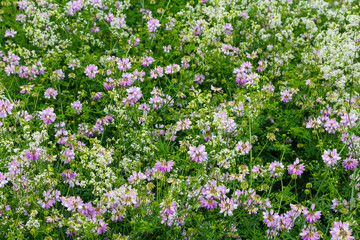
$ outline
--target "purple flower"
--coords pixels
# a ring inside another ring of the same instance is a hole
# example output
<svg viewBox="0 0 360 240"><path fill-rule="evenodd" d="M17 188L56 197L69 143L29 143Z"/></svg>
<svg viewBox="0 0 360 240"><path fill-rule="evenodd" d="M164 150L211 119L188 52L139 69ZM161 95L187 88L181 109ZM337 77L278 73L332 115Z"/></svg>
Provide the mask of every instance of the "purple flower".
<svg viewBox="0 0 360 240"><path fill-rule="evenodd" d="M226 23L224 26L224 32L230 34L232 33L233 28L231 24L230 23Z"/></svg>
<svg viewBox="0 0 360 240"><path fill-rule="evenodd" d="M91 79L95 78L95 77L98 72L98 67L92 64L91 64L87 66L85 70L85 72L86 76L87 76Z"/></svg>
<svg viewBox="0 0 360 240"><path fill-rule="evenodd" d="M200 84L205 80L205 76L203 74L198 73L194 75L196 76L195 77L194 81Z"/></svg>
<svg viewBox="0 0 360 240"><path fill-rule="evenodd" d="M353 158L349 157L347 159L346 157L342 163L345 169L352 170L350 169L355 169L356 165L357 167L358 162L359 161Z"/></svg>
<svg viewBox="0 0 360 240"><path fill-rule="evenodd" d="M16 31L13 29L7 29L5 32L5 37L12 36L10 37L14 37L17 32L18 31Z"/></svg>
<svg viewBox="0 0 360 240"><path fill-rule="evenodd" d="M101 92L95 92L97 93L93 93L91 97L92 100L98 100L102 98L103 93Z"/></svg>
<svg viewBox="0 0 360 240"><path fill-rule="evenodd" d="M154 165L155 169L156 169L162 172L170 172L174 164L175 163L171 160L168 162L167 163L164 159L163 161L156 161L155 166Z"/></svg>
<svg viewBox="0 0 360 240"><path fill-rule="evenodd" d="M196 162L200 162L204 161L207 157L207 152L205 152L205 146L203 145L199 145L198 147L192 146L189 147L189 149L188 153L192 159Z"/></svg>
<svg viewBox="0 0 360 240"><path fill-rule="evenodd" d="M303 210L303 212L304 216L309 223L311 223L315 222L319 219L321 218L321 211L312 211L314 212L309 211L307 208ZM314 210L315 206L315 204L312 204L311 207L312 210Z"/></svg>
<svg viewBox="0 0 360 240"><path fill-rule="evenodd" d="M67 148L61 151L61 160L66 163L69 163L70 161L75 159L75 153L73 149Z"/></svg>
<svg viewBox="0 0 360 240"><path fill-rule="evenodd" d="M34 149L29 149L25 151L25 156L30 160L36 160L40 158L42 152L42 148L41 147L37 147Z"/></svg>
<svg viewBox="0 0 360 240"><path fill-rule="evenodd" d="M322 158L328 167L333 166L335 166L337 164L337 160L340 160L339 154L337 153L337 149L330 150L330 149L323 152Z"/></svg>
<svg viewBox="0 0 360 240"><path fill-rule="evenodd" d="M157 28L161 26L161 25L158 19L152 18L148 21L148 24L147 22L149 32L151 33L155 31L156 31Z"/></svg>
<svg viewBox="0 0 360 240"><path fill-rule="evenodd" d="M300 236L301 236L303 240L316 240L320 239L320 237L319 233L316 228L315 226L310 226L306 228L305 228L301 231Z"/></svg>
<svg viewBox="0 0 360 240"><path fill-rule="evenodd" d="M10 115L13 108L13 103L12 105L8 99L5 100L0 100L0 118L6 118L9 113Z"/></svg>
<svg viewBox="0 0 360 240"><path fill-rule="evenodd" d="M242 141L240 141L236 144L235 149L236 151L240 151L240 155L244 155L249 153L252 147L251 146L250 142L248 141L245 142L245 143Z"/></svg>
<svg viewBox="0 0 360 240"><path fill-rule="evenodd" d="M65 180L64 182L69 184L70 187L74 187L75 179L75 178L79 176L79 174L75 173L77 172L70 170L72 169L66 169L68 170L64 170L61 174L62 177L66 179ZM75 182L78 184L78 181Z"/></svg>
<svg viewBox="0 0 360 240"><path fill-rule="evenodd" d="M97 227L95 229L96 233L99 234L103 233L103 232L107 231L106 227L107 228L108 223L105 223L103 219L99 219L98 221L97 219Z"/></svg>
<svg viewBox="0 0 360 240"><path fill-rule="evenodd" d="M290 90L285 90L280 93L281 97L281 101L286 102L286 103L290 101L291 99L292 101L292 96L293 94L288 91Z"/></svg>
<svg viewBox="0 0 360 240"><path fill-rule="evenodd" d="M73 101L75 102L71 103L71 107L75 110L76 110L76 113L79 114L81 113L82 109L82 103L81 105L80 101Z"/></svg>
<svg viewBox="0 0 360 240"><path fill-rule="evenodd" d="M54 113L54 109L50 107L49 107L44 110L40 112L41 118L41 119L44 123L45 124L50 124L55 121L56 117L56 114Z"/></svg>
<svg viewBox="0 0 360 240"><path fill-rule="evenodd" d="M288 166L288 170L289 174L295 174L299 176L303 173L305 169L305 165L303 164L299 164L299 158L296 158L295 162L292 164Z"/></svg>
<svg viewBox="0 0 360 240"><path fill-rule="evenodd" d="M57 90L56 90L53 88L48 88L45 92L44 94L45 98L50 99L52 97L54 99L56 99L56 97L58 94Z"/></svg>
<svg viewBox="0 0 360 240"><path fill-rule="evenodd" d="M234 203L235 202L231 199L227 198L227 199L221 201L220 205L219 203L220 209L221 207L220 213L224 213L224 216L228 215L231 216L233 215L233 212L231 212L235 209L237 209L238 205Z"/></svg>
<svg viewBox="0 0 360 240"><path fill-rule="evenodd" d="M212 209L216 207L218 203L217 201L216 201L212 198L201 198L200 200L201 206L207 209Z"/></svg>
<svg viewBox="0 0 360 240"><path fill-rule="evenodd" d="M269 166L269 171L272 175L274 177L280 177L283 173L284 165L281 163L277 161L272 162Z"/></svg>
<svg viewBox="0 0 360 240"><path fill-rule="evenodd" d="M350 226L348 222L344 222L338 221L340 222L334 222L334 224L332 228L330 229L331 239L332 240L352 240L356 238L352 236L351 237L352 231L352 229L350 229Z"/></svg>

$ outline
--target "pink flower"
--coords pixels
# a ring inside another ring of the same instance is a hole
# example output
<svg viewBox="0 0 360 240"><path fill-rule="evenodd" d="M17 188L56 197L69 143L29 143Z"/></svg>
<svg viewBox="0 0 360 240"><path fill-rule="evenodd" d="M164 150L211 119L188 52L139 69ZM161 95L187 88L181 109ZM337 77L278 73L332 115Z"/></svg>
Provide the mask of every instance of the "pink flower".
<svg viewBox="0 0 360 240"><path fill-rule="evenodd" d="M49 107L44 110L40 112L41 118L41 119L44 123L45 124L50 124L55 121L56 117L56 114L54 113L54 109L50 107Z"/></svg>
<svg viewBox="0 0 360 240"><path fill-rule="evenodd" d="M312 211L314 212L309 211L307 208L303 210L303 212L304 216L309 223L311 223L315 222L319 219L321 218L321 211ZM312 204L311 207L312 210L314 210L315 206L315 204Z"/></svg>
<svg viewBox="0 0 360 240"><path fill-rule="evenodd" d="M163 46L163 49L165 53L169 53L171 48L172 48L171 45L167 45L169 46Z"/></svg>
<svg viewBox="0 0 360 240"><path fill-rule="evenodd" d="M352 236L351 237L352 231L352 229L350 229L350 226L348 222L344 222L338 221L340 222L334 222L334 224L332 228L330 229L331 239L332 240L352 240L356 238Z"/></svg>
<svg viewBox="0 0 360 240"><path fill-rule="evenodd" d="M22 85L24 86L20 86L21 90L20 93L26 93L24 92L30 93L30 92L35 85Z"/></svg>
<svg viewBox="0 0 360 240"><path fill-rule="evenodd" d="M96 23L94 21L94 27L92 28L91 29L92 32L97 33L99 31L99 27L96 27Z"/></svg>
<svg viewBox="0 0 360 240"><path fill-rule="evenodd" d="M139 44L140 40L139 38L134 35L132 35L128 40L128 44L133 46L137 46Z"/></svg>
<svg viewBox="0 0 360 240"><path fill-rule="evenodd" d="M330 150L331 149L324 151L324 155L323 153L322 158L329 168L329 166L335 166L337 164L337 160L340 160L339 154L338 154L336 149Z"/></svg>
<svg viewBox="0 0 360 240"><path fill-rule="evenodd" d="M60 157L62 161L66 163L70 163L70 161L75 159L75 153L73 149L69 148L65 148L65 149L61 151L61 157Z"/></svg>
<svg viewBox="0 0 360 240"><path fill-rule="evenodd" d="M152 18L148 21L148 24L147 22L149 32L151 33L155 31L156 31L157 28L161 26L161 25L158 19Z"/></svg>
<svg viewBox="0 0 360 240"><path fill-rule="evenodd" d="M207 157L207 152L205 152L205 146L203 145L199 145L198 147L192 146L190 146L188 153L192 159L196 162L200 162L204 161Z"/></svg>
<svg viewBox="0 0 360 240"><path fill-rule="evenodd" d="M65 180L64 182L69 184L70 187L74 187L75 183L78 184L79 182L75 179L80 175L78 174L74 171L70 170L72 169L66 169L68 170L64 170L61 174L61 175Z"/></svg>
<svg viewBox="0 0 360 240"><path fill-rule="evenodd" d="M130 69L132 64L131 65L131 61L127 58L123 58L118 60L117 61L117 62L119 70L126 71L128 69Z"/></svg>
<svg viewBox="0 0 360 240"><path fill-rule="evenodd" d="M345 114L341 116L341 124L343 124L350 127L351 126L355 126L356 124L357 119L358 121L358 117L352 113L350 111L349 115L348 113L343 113Z"/></svg>
<svg viewBox="0 0 360 240"><path fill-rule="evenodd" d="M310 226L307 228L305 228L301 231L300 236L301 236L303 240L316 240L320 239L320 237L319 233L316 228L315 226Z"/></svg>
<svg viewBox="0 0 360 240"><path fill-rule="evenodd" d="M279 216L279 214L278 213L274 213L274 210L272 209L271 208L270 213L267 209L264 213L263 211L263 220L264 218L263 222L267 225L267 227L271 228L275 228L277 225L278 220Z"/></svg>
<svg viewBox="0 0 360 240"><path fill-rule="evenodd" d="M45 98L50 99L52 97L54 99L56 99L56 97L58 94L57 90L56 90L53 88L48 88L45 92L44 94Z"/></svg>
<svg viewBox="0 0 360 240"><path fill-rule="evenodd" d="M9 113L10 115L13 108L13 106L8 99L4 100L0 100L0 118L4 118L8 116Z"/></svg>
<svg viewBox="0 0 360 240"><path fill-rule="evenodd" d="M149 66L155 61L153 57L149 56L144 56L146 57L141 57L140 60L141 64L146 67Z"/></svg>
<svg viewBox="0 0 360 240"><path fill-rule="evenodd" d="M305 169L305 165L303 164L299 164L299 158L296 158L295 162L292 164L288 166L288 170L289 174L295 174L300 176L303 173Z"/></svg>
<svg viewBox="0 0 360 240"><path fill-rule="evenodd" d="M335 134L337 129L339 126L339 125L336 120L335 118L331 118L333 119L328 119L324 125L325 128L327 132L334 134Z"/></svg>
<svg viewBox="0 0 360 240"><path fill-rule="evenodd" d="M235 149L236 151L240 151L240 155L244 155L249 153L252 147L251 146L250 142L248 141L245 142L245 143L242 141L240 141L236 144Z"/></svg>
<svg viewBox="0 0 360 240"><path fill-rule="evenodd" d="M201 206L207 209L212 209L216 207L218 203L217 201L216 201L212 198L207 198L209 199L203 198L200 199Z"/></svg>
<svg viewBox="0 0 360 240"><path fill-rule="evenodd" d="M281 101L286 102L286 103L290 101L291 99L292 101L292 93L289 92L289 90L285 90L280 93L281 97Z"/></svg>
<svg viewBox="0 0 360 240"><path fill-rule="evenodd" d="M234 29L233 28L231 24L230 23L226 23L224 26L224 32L230 34L233 32L230 32Z"/></svg>
<svg viewBox="0 0 360 240"><path fill-rule="evenodd" d="M40 158L41 157L42 149L41 147L37 147L34 149L29 149L25 151L25 156L30 160L36 160Z"/></svg>
<svg viewBox="0 0 360 240"><path fill-rule="evenodd" d="M130 87L130 88L126 90L126 91L128 95L128 99L130 99L134 102L137 102L142 96L142 92L140 88L138 87Z"/></svg>
<svg viewBox="0 0 360 240"><path fill-rule="evenodd" d="M277 161L272 162L269 166L269 171L272 175L274 177L280 177L283 173L284 165L281 163Z"/></svg>
<svg viewBox="0 0 360 240"><path fill-rule="evenodd" d="M156 78L160 77L158 78L163 77L163 68L160 66L156 66L158 67L154 67L156 68L150 71L150 77L153 79L158 79Z"/></svg>
<svg viewBox="0 0 360 240"><path fill-rule="evenodd" d="M228 215L231 216L233 215L233 212L231 212L235 209L237 209L238 205L234 203L232 199L227 198L227 199L221 201L220 205L219 203L220 209L221 207L220 213L224 213L224 216Z"/></svg>
<svg viewBox="0 0 360 240"><path fill-rule="evenodd" d="M164 159L163 161L156 161L155 168L156 169L162 172L170 172L173 166L174 166L174 162L171 160L168 162L167 163Z"/></svg>
<svg viewBox="0 0 360 240"><path fill-rule="evenodd" d="M91 79L95 78L95 77L98 72L98 67L92 64L91 64L87 66L85 70L85 72L86 76L87 76Z"/></svg>
<svg viewBox="0 0 360 240"><path fill-rule="evenodd" d="M10 37L14 37L17 32L13 29L7 29L5 32L5 37L12 36Z"/></svg>
<svg viewBox="0 0 360 240"><path fill-rule="evenodd" d="M97 227L95 229L96 233L99 234L103 233L103 232L107 231L107 227L108 223L105 223L103 219L99 219L98 221L97 219Z"/></svg>
<svg viewBox="0 0 360 240"><path fill-rule="evenodd" d="M75 110L76 110L76 113L79 114L81 113L82 109L82 103L81 105L80 101L73 101L75 102L71 103L71 107Z"/></svg>
<svg viewBox="0 0 360 240"><path fill-rule="evenodd" d="M132 85L133 81L134 82L133 78L133 74L129 73L123 73L122 75L122 79L121 77L120 80L119 84L123 86L128 86Z"/></svg>
<svg viewBox="0 0 360 240"><path fill-rule="evenodd" d="M66 77L65 76L64 72L60 69L53 71L53 73L51 77L51 78L57 80L62 80Z"/></svg>
<svg viewBox="0 0 360 240"><path fill-rule="evenodd" d="M7 179L7 175L0 172L0 188L4 187L8 182Z"/></svg>
<svg viewBox="0 0 360 240"><path fill-rule="evenodd" d="M180 66L176 64L171 64L173 65L169 64L171 65L166 66L165 71L166 74L171 74L179 72L180 68Z"/></svg>
<svg viewBox="0 0 360 240"><path fill-rule="evenodd" d="M140 181L145 179L147 178L146 175L141 172L139 172L133 171L133 173L128 179L129 183L136 185L136 184L140 183Z"/></svg>
<svg viewBox="0 0 360 240"><path fill-rule="evenodd" d="M352 170L350 169L355 169L356 165L357 167L358 161L356 159L349 157L347 159L346 157L342 163L345 169Z"/></svg>
<svg viewBox="0 0 360 240"><path fill-rule="evenodd" d="M36 202L44 208L48 209L53 206L55 202L60 200L60 191L51 189L50 190L46 192L44 190L43 194L44 200L40 199Z"/></svg>

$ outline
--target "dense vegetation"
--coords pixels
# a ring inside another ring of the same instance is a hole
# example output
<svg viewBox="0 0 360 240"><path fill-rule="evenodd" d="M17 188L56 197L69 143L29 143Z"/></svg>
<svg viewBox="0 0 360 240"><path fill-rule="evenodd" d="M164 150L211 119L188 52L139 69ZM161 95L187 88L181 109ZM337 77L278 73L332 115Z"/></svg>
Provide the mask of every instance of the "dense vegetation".
<svg viewBox="0 0 360 240"><path fill-rule="evenodd" d="M1 0L0 7L0 239L299 239L306 240L329 239L360 239L360 173L358 165L360 153L360 57L360 12L358 0L203 0L199 1L173 0L72 0Z"/></svg>

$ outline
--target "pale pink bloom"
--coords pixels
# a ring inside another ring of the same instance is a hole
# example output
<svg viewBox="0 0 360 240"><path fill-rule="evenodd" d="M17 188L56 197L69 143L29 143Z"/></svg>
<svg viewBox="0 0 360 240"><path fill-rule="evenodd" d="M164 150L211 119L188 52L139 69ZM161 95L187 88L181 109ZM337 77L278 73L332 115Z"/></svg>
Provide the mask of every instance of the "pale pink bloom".
<svg viewBox="0 0 360 240"><path fill-rule="evenodd" d="M147 22L149 32L151 33L155 31L156 31L157 28L161 26L161 25L158 19L152 18L148 21L148 24Z"/></svg>
<svg viewBox="0 0 360 240"><path fill-rule="evenodd" d="M338 152L337 154L337 149L330 150L329 148L329 150L325 150L322 156L322 158L328 167L330 166L334 166L338 163L336 162L341 159L339 156Z"/></svg>
<svg viewBox="0 0 360 240"><path fill-rule="evenodd" d="M87 66L85 70L85 74L91 79L95 78L95 77L98 72L98 67L92 64L91 64Z"/></svg>
<svg viewBox="0 0 360 240"><path fill-rule="evenodd" d="M192 159L196 162L200 162L204 161L207 157L207 152L205 152L205 146L203 145L199 145L198 147L192 146L190 146L188 153Z"/></svg>
<svg viewBox="0 0 360 240"><path fill-rule="evenodd" d="M311 223L315 222L319 219L321 218L321 211L309 211L307 208L303 210L303 212L304 216L309 223ZM311 210L314 210L315 206L315 204L312 204L311 206Z"/></svg>
<svg viewBox="0 0 360 240"><path fill-rule="evenodd" d="M240 155L244 155L249 153L252 147L249 141L246 141L245 143L242 141L240 141L236 144L235 149L236 151L240 151Z"/></svg>
<svg viewBox="0 0 360 240"><path fill-rule="evenodd" d="M79 114L81 113L82 109L82 105L80 101L73 101L75 102L71 103L71 107L75 110L76 110L76 113Z"/></svg>
<svg viewBox="0 0 360 240"><path fill-rule="evenodd" d="M44 123L45 124L50 124L55 121L56 117L56 114L54 113L54 109L50 107L49 107L44 110L40 112L41 118L40 118Z"/></svg>
<svg viewBox="0 0 360 240"><path fill-rule="evenodd" d="M8 36L14 37L17 32L18 31L16 31L13 29L9 29L5 31L5 37L9 37Z"/></svg>
<svg viewBox="0 0 360 240"><path fill-rule="evenodd" d="M236 209L237 209L238 205L239 204L235 204L233 200L228 198L226 199L221 201L220 205L219 203L220 209L221 207L220 213L224 213L224 216L232 216L233 214L233 210Z"/></svg>
<svg viewBox="0 0 360 240"><path fill-rule="evenodd" d="M58 94L57 90L56 90L53 88L48 88L44 93L45 98L50 99L52 97L54 99L56 99L56 97Z"/></svg>
<svg viewBox="0 0 360 240"><path fill-rule="evenodd" d="M9 113L10 115L13 108L13 103L12 105L8 99L5 100L0 100L0 118L4 118L8 116Z"/></svg>
<svg viewBox="0 0 360 240"><path fill-rule="evenodd" d="M300 176L303 173L305 169L305 165L303 164L299 164L299 158L296 158L295 162L293 164L289 165L288 166L288 170L289 174L295 174Z"/></svg>
<svg viewBox="0 0 360 240"><path fill-rule="evenodd" d="M344 222L338 221L340 222L334 222L334 224L332 228L330 229L331 239L332 240L352 240L356 238L353 236L351 236L353 230L349 228L351 227L350 226L348 222Z"/></svg>
<svg viewBox="0 0 360 240"><path fill-rule="evenodd" d="M154 165L155 169L156 169L162 172L170 172L173 166L174 166L174 162L171 160L167 162L168 161L162 160L164 161L156 161L155 166Z"/></svg>

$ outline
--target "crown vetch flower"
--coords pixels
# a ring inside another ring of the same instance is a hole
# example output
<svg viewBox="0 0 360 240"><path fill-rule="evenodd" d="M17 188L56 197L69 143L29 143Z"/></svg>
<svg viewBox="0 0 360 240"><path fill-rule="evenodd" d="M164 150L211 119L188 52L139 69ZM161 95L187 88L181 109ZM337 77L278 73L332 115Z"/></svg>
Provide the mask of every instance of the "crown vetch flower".
<svg viewBox="0 0 360 240"><path fill-rule="evenodd" d="M322 158L328 167L333 166L334 166L338 163L336 162L341 159L339 156L338 152L337 154L337 149L330 150L329 148L329 150L325 150L322 156Z"/></svg>

